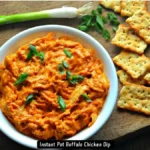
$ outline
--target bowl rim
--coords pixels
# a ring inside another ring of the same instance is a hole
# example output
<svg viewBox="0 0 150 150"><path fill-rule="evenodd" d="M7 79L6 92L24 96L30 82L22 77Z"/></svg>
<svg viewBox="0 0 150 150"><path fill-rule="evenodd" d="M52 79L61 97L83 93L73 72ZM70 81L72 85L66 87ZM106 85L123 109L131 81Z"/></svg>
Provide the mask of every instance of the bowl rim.
<svg viewBox="0 0 150 150"><path fill-rule="evenodd" d="M110 81L111 83L108 95L110 95L109 96L108 100L107 100L104 105L106 108L104 111L103 108L98 117L101 116L102 116L105 118L99 117L103 120L101 120L97 118L96 122L89 128L92 130L88 130L88 134L85 136L84 132L80 133L75 134L73 137L67 139L69 140L85 140L89 138L93 135L99 130L100 130L109 118L110 117L115 106L117 100L118 90L118 80L115 67L112 60L110 56L104 47L96 40L91 36L90 35L75 28L67 26L62 25L58 25L52 24L54 25L45 25L33 27L23 31L17 34L11 38L2 45L0 49L0 53L7 49L8 49L9 45L11 45L15 42L14 41L21 39L24 36L32 34L38 32L49 30L49 32L53 32L53 30L57 30L59 32L63 31L74 36L76 35L94 44L98 48L100 48L102 56L106 58L106 60L104 59L105 62L103 62L104 66L108 63L111 72L112 80ZM12 130L14 130L11 126L10 129L5 129L5 121L7 122L7 120L6 118L0 110L0 119L2 120L0 124L0 130L11 139L20 144L31 148L37 149L37 145L36 144L37 140L35 139L33 139L27 136L22 134L16 130L16 132ZM95 123L99 121L103 121L98 123L101 125L97 126L95 126L99 124L97 123L98 124ZM106 103L110 103L108 108L107 104ZM87 131L87 129L85 129L85 134ZM13 132L15 134L10 134L11 131L11 133ZM21 139L23 136L24 140ZM4 123L1 123L3 122L4 120ZM98 51L100 50L95 50Z"/></svg>

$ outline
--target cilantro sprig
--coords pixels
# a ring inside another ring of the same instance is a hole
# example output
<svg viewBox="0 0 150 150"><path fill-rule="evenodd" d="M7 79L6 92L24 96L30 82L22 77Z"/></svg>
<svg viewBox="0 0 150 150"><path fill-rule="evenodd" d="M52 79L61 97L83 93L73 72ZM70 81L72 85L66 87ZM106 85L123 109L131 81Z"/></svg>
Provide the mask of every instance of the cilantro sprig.
<svg viewBox="0 0 150 150"><path fill-rule="evenodd" d="M119 25L119 22L115 14L113 13L109 13L108 12L107 17L106 17L102 15L102 7L100 6L98 6L96 10L92 10L90 15L86 15L82 17L81 16L81 21L79 25L78 24L78 29L84 31L84 32L88 32L90 29L94 29L99 33L102 35L105 40L109 40L111 37L109 31L105 28L105 24L108 23L108 19L110 23L113 27L114 32L115 31L117 30L117 26Z"/></svg>

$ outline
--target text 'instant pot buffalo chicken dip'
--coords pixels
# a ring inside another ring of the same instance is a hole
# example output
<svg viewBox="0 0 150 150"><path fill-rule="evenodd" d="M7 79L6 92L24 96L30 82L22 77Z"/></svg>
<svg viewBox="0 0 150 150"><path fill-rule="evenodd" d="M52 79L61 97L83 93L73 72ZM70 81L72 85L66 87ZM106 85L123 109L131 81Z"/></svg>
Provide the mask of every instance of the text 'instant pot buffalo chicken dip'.
<svg viewBox="0 0 150 150"><path fill-rule="evenodd" d="M87 127L89 127L94 123L102 108L109 89L109 82L103 71L103 65L100 59L96 58L94 50L88 49L81 44L67 37L56 37L55 33L49 33L46 37L38 38L19 48L15 53L10 55L5 58L4 63L0 65L0 106L2 111L5 115L15 127L19 131L24 134L37 139L43 139L45 140L51 138L62 139L73 136L78 132Z"/></svg>

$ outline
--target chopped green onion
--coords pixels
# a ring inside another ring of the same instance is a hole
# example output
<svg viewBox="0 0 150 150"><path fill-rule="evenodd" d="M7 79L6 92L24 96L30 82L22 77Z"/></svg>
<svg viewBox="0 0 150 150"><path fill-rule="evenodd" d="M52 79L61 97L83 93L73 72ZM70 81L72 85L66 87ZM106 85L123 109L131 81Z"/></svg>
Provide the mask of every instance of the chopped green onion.
<svg viewBox="0 0 150 150"><path fill-rule="evenodd" d="M98 13L102 14L100 13L102 13L102 8L103 7L99 6L97 8Z"/></svg>
<svg viewBox="0 0 150 150"><path fill-rule="evenodd" d="M31 45L29 47L32 54L36 56L39 56L39 52L37 50L35 46Z"/></svg>
<svg viewBox="0 0 150 150"><path fill-rule="evenodd" d="M88 96L88 95L84 93L85 94L80 95L88 102L92 102L92 101Z"/></svg>
<svg viewBox="0 0 150 150"><path fill-rule="evenodd" d="M64 66L61 64L58 65L58 70L60 74L63 74L64 72Z"/></svg>
<svg viewBox="0 0 150 150"><path fill-rule="evenodd" d="M111 39L110 38L110 34L108 30L103 30L102 32L102 36L107 40Z"/></svg>
<svg viewBox="0 0 150 150"><path fill-rule="evenodd" d="M69 80L71 84L76 84L78 79L78 76L74 76L76 75L72 76L72 78L73 79Z"/></svg>
<svg viewBox="0 0 150 150"><path fill-rule="evenodd" d="M44 60L44 53L42 52L38 52L35 46L31 45L29 47L29 51L27 55L27 61L31 60L34 55L40 58L40 61L43 62Z"/></svg>
<svg viewBox="0 0 150 150"><path fill-rule="evenodd" d="M97 15L96 18L97 25L98 23L99 25L102 29L104 28L104 24L102 19L100 15Z"/></svg>
<svg viewBox="0 0 150 150"><path fill-rule="evenodd" d="M96 31L101 34L103 30L102 29L99 25L100 24L96 23L95 26Z"/></svg>
<svg viewBox="0 0 150 150"><path fill-rule="evenodd" d="M62 111L65 111L66 107L66 105L64 99L60 96L58 96L57 100L60 107Z"/></svg>
<svg viewBox="0 0 150 150"><path fill-rule="evenodd" d="M120 23L117 18L115 14L113 13L109 13L108 12L107 17L112 25L113 25L113 29L116 33L117 28Z"/></svg>
<svg viewBox="0 0 150 150"><path fill-rule="evenodd" d="M92 15L95 16L100 14L95 10L92 10Z"/></svg>
<svg viewBox="0 0 150 150"><path fill-rule="evenodd" d="M79 25L78 28L79 30L84 31L88 31L88 27L85 25Z"/></svg>
<svg viewBox="0 0 150 150"><path fill-rule="evenodd" d="M107 23L107 18L103 16L102 15L102 20L104 24Z"/></svg>
<svg viewBox="0 0 150 150"><path fill-rule="evenodd" d="M66 72L66 77L68 81L72 84L77 84L77 82L82 82L84 79L84 77L80 75L72 75L71 72L67 71Z"/></svg>
<svg viewBox="0 0 150 150"><path fill-rule="evenodd" d="M113 20L117 20L117 18L115 14L113 13L108 13L107 15L108 19L112 21Z"/></svg>
<svg viewBox="0 0 150 150"><path fill-rule="evenodd" d="M69 68L69 67L68 63L63 60L62 63L65 68Z"/></svg>
<svg viewBox="0 0 150 150"><path fill-rule="evenodd" d="M16 82L13 84L18 85L22 83L27 79L28 75L28 73L23 73L25 74L21 74L18 78Z"/></svg>
<svg viewBox="0 0 150 150"><path fill-rule="evenodd" d="M70 58L72 57L72 55L69 51L69 50L65 48L64 51L64 52L66 55L67 56Z"/></svg>
<svg viewBox="0 0 150 150"><path fill-rule="evenodd" d="M40 61L43 62L44 60L44 53L42 52L39 53Z"/></svg>
<svg viewBox="0 0 150 150"><path fill-rule="evenodd" d="M72 74L70 73L72 72L66 71L66 76L67 80L71 81L70 80L70 78Z"/></svg>
<svg viewBox="0 0 150 150"><path fill-rule="evenodd" d="M31 60L33 55L32 53L33 52L29 50L28 54L27 55L27 61Z"/></svg>
<svg viewBox="0 0 150 150"><path fill-rule="evenodd" d="M113 13L108 13L107 15L107 19L106 17L102 15L102 7L100 6L98 6L96 10L92 10L90 15L86 15L82 17L81 18L81 22L78 27L78 29L86 32L90 29L95 29L98 33L102 34L103 37L107 40L111 39L109 31L105 29L104 24L108 22L108 19L113 27L114 32L115 31L117 30L117 26L119 25L119 21L117 20L117 16Z"/></svg>
<svg viewBox="0 0 150 150"><path fill-rule="evenodd" d="M82 82L84 79L84 77L80 75L78 75L77 80L78 78L78 82Z"/></svg>
<svg viewBox="0 0 150 150"><path fill-rule="evenodd" d="M116 32L117 30L117 26L113 26L113 31Z"/></svg>
<svg viewBox="0 0 150 150"><path fill-rule="evenodd" d="M27 106L30 102L31 104L31 102L34 98L34 94L30 94L26 99L25 103Z"/></svg>

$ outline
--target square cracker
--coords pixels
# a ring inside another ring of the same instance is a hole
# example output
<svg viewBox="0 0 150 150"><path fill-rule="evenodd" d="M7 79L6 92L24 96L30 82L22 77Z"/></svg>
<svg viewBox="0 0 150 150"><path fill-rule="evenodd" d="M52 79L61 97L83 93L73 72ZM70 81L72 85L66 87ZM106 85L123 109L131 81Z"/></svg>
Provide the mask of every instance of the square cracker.
<svg viewBox="0 0 150 150"><path fill-rule="evenodd" d="M145 85L146 83L146 82L143 78L143 77L137 79L133 79L128 73L123 70L119 70L118 72L117 70L117 74L120 80L120 81L123 85L127 83L127 82L136 84Z"/></svg>
<svg viewBox="0 0 150 150"><path fill-rule="evenodd" d="M129 84L124 85L120 92L120 96L118 101L117 106L120 108L129 110L143 113L149 115L150 115L150 88L148 87L143 86L135 84L127 83Z"/></svg>
<svg viewBox="0 0 150 150"><path fill-rule="evenodd" d="M124 16L129 16L127 17L131 16L137 11L141 9L146 9L146 1L142 0L128 0L126 1L124 0L120 2L121 10L121 15Z"/></svg>
<svg viewBox="0 0 150 150"><path fill-rule="evenodd" d="M147 83L148 84L150 85L150 73L149 73L145 75L144 79Z"/></svg>
<svg viewBox="0 0 150 150"><path fill-rule="evenodd" d="M111 43L124 49L127 49L131 51L136 52L140 54L142 54L146 48L147 46L146 42L143 40L137 35L135 33L129 26L122 24L121 24L116 32L116 34L114 38L113 38Z"/></svg>
<svg viewBox="0 0 150 150"><path fill-rule="evenodd" d="M119 13L121 8L120 7L120 0L101 0L99 1L100 5L104 6L106 8L114 10L115 12Z"/></svg>
<svg viewBox="0 0 150 150"><path fill-rule="evenodd" d="M145 56L144 54L140 55L139 55L136 53L130 52L123 50L121 53L113 58L114 63L119 66L129 74L132 78L136 79L143 75L144 75L145 72L150 69L150 59Z"/></svg>
<svg viewBox="0 0 150 150"><path fill-rule="evenodd" d="M145 10L141 9L141 10L136 11L133 16L129 17L126 21L135 32L149 44L150 44L150 13Z"/></svg>

